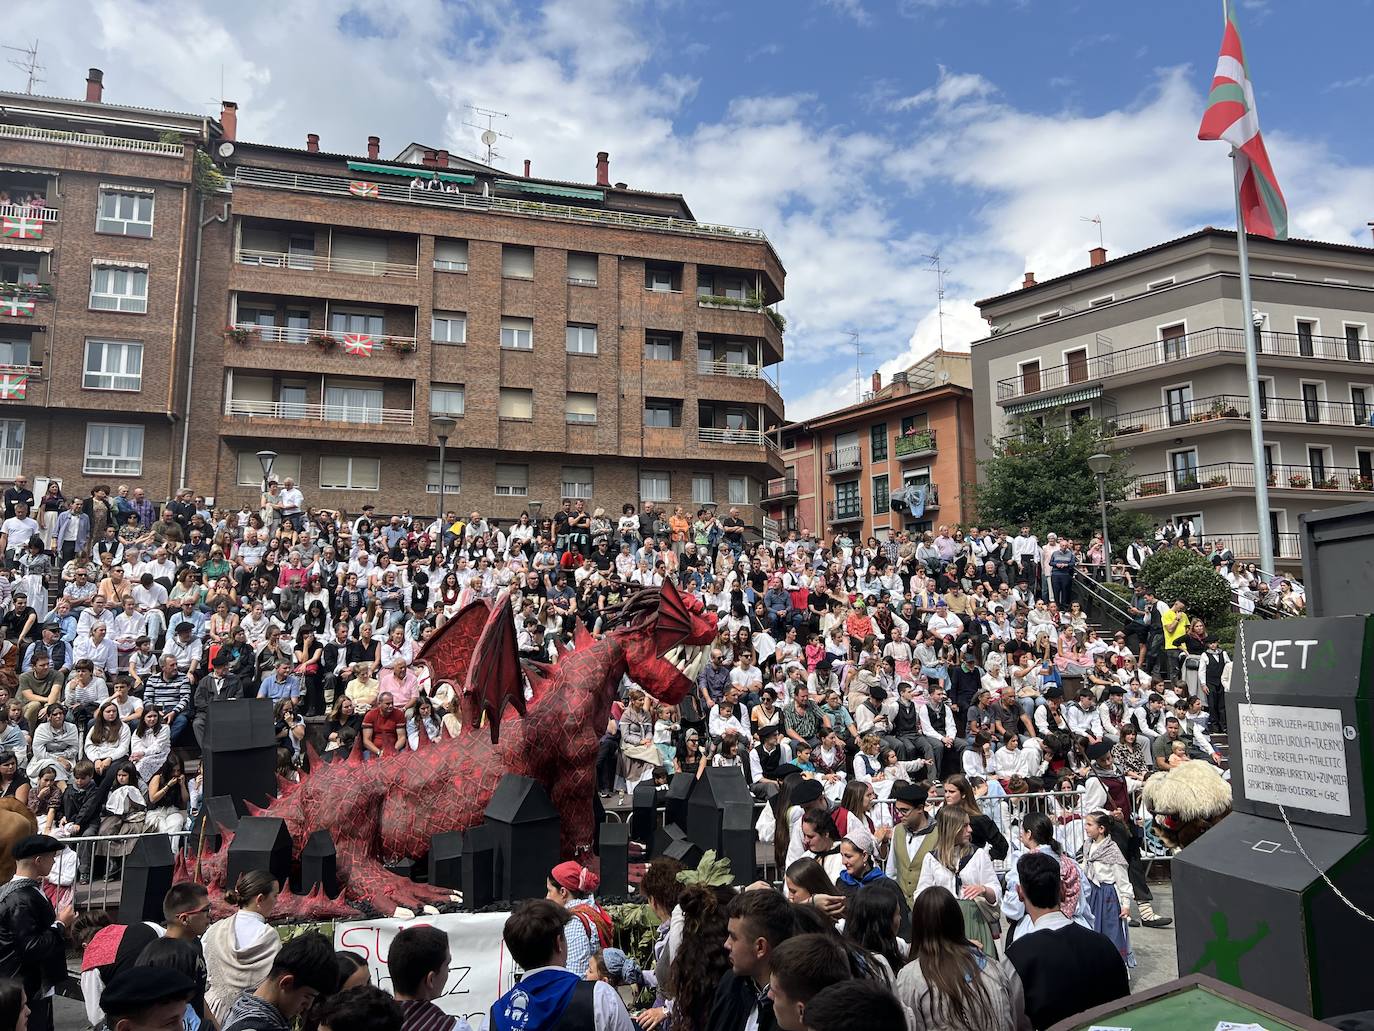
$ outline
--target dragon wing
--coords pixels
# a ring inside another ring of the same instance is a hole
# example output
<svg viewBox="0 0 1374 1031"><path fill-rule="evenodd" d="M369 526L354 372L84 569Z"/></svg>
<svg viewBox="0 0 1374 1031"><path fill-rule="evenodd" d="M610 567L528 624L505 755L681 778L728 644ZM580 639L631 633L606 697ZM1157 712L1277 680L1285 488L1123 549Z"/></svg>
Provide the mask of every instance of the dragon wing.
<svg viewBox="0 0 1374 1031"><path fill-rule="evenodd" d="M416 661L423 663L429 668L433 685L445 680L458 687L466 682L474 651L490 614L490 604L484 600L478 599L465 606L427 641L416 656Z"/></svg>
<svg viewBox="0 0 1374 1031"><path fill-rule="evenodd" d="M478 713L485 716L490 726L492 743L498 742L502 715L507 704L511 704L522 717L526 715L525 682L517 647L516 632L509 590L502 592L486 620L471 656L471 662L467 672L466 691L476 704ZM476 730L476 721L472 721L467 729Z"/></svg>

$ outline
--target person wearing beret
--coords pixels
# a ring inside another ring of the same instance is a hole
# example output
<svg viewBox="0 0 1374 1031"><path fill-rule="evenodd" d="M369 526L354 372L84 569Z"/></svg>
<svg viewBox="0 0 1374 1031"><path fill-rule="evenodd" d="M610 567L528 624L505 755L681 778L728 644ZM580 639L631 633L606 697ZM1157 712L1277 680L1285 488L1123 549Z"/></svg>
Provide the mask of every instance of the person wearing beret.
<svg viewBox="0 0 1374 1031"><path fill-rule="evenodd" d="M35 834L20 839L11 849L17 865L15 879L0 887L0 977L10 977L22 983L30 1005L29 1027L35 1031L50 1031L53 1027L52 1002L55 987L66 980L66 946L76 914L68 905L58 914L40 887L52 869L57 855L65 846L49 835Z"/></svg>
<svg viewBox="0 0 1374 1031"><path fill-rule="evenodd" d="M611 917L595 903L592 894L599 885L599 875L572 860L555 865L547 880L548 890L547 899L567 908L570 918L564 928L568 945L565 968L581 977L585 977L592 953L610 942Z"/></svg>
<svg viewBox="0 0 1374 1031"><path fill-rule="evenodd" d="M899 781L893 785L889 796L893 806L893 814L899 825L894 827L885 872L901 886L904 897L909 901L914 895L918 883L925 854L931 850L937 841L934 825L925 807L930 790L926 784L914 784L908 781Z"/></svg>
<svg viewBox="0 0 1374 1031"><path fill-rule="evenodd" d="M196 984L179 970L163 966L136 966L123 971L114 977L100 996L100 1005L105 1014L105 1026L111 1031L141 1031L146 1028L180 1027L186 1007L196 990Z"/></svg>

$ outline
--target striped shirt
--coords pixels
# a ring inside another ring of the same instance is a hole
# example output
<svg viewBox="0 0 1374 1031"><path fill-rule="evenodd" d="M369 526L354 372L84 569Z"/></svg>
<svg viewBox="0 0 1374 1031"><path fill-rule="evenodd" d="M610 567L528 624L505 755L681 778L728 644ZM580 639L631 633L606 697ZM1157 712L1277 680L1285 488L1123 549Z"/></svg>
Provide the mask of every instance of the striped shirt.
<svg viewBox="0 0 1374 1031"><path fill-rule="evenodd" d="M419 1000L398 1000L403 1013L402 1031L470 1031L470 1026L465 1019L445 1014L434 1002Z"/></svg>

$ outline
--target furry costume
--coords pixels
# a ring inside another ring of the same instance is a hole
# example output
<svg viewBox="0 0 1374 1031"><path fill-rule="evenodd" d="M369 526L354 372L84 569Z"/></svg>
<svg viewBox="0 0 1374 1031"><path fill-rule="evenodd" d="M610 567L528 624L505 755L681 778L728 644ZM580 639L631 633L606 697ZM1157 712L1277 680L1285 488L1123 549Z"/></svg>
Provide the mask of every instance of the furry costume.
<svg viewBox="0 0 1374 1031"><path fill-rule="evenodd" d="M1154 817L1154 829L1170 848L1185 848L1231 812L1232 788L1212 763L1203 760L1190 760L1172 771L1152 774L1143 786L1143 800Z"/></svg>

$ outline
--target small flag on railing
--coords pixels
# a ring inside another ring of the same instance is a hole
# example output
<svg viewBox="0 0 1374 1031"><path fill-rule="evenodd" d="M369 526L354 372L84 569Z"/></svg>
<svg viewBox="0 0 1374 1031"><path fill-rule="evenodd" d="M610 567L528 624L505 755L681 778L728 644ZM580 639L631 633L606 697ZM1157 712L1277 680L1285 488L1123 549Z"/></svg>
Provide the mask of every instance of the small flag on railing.
<svg viewBox="0 0 1374 1031"><path fill-rule="evenodd" d="M345 334L342 339L344 351L351 355L369 357L373 354L374 340L370 335L362 334Z"/></svg>
<svg viewBox="0 0 1374 1031"><path fill-rule="evenodd" d="M379 190L377 184L363 181L351 181L349 187L349 192L354 195L362 198L375 199L379 198Z"/></svg>
<svg viewBox="0 0 1374 1031"><path fill-rule="evenodd" d="M15 317L33 317L35 310L35 301L16 298L0 298L0 315Z"/></svg>
<svg viewBox="0 0 1374 1031"><path fill-rule="evenodd" d="M0 374L0 399L26 399L29 375L6 374Z"/></svg>
<svg viewBox="0 0 1374 1031"><path fill-rule="evenodd" d="M0 236L12 239L39 239L43 237L44 227L43 222L34 218L0 216Z"/></svg>

